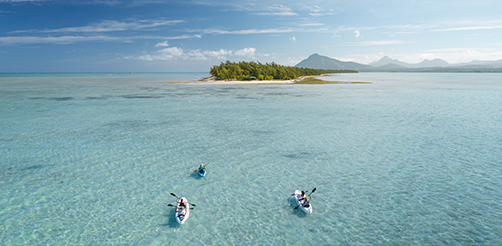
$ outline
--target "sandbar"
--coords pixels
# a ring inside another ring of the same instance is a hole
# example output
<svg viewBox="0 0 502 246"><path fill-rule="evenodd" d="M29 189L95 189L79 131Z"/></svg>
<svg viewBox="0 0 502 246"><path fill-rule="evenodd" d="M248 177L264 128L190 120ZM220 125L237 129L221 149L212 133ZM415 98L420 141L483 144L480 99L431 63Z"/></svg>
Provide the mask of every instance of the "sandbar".
<svg viewBox="0 0 502 246"><path fill-rule="evenodd" d="M343 81L328 81L315 78L316 77L321 77L318 75L314 76L304 76L289 80L239 80L235 79L229 80L218 80L214 77L205 78L198 81L174 82L164 82L167 83L172 83L195 84L209 84L230 85L237 85L235 84L244 85L254 85L259 84L257 85L278 84L372 84L372 82L365 82Z"/></svg>

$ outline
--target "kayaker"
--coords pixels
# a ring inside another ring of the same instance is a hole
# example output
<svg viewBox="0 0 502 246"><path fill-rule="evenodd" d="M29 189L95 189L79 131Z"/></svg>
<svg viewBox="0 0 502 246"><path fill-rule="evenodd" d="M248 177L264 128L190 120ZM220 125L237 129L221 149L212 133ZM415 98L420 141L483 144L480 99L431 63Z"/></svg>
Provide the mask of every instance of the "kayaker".
<svg viewBox="0 0 502 246"><path fill-rule="evenodd" d="M179 201L178 202L178 197L176 197L176 202L178 203L178 207L181 207L186 208L187 206L187 201L184 199L183 198Z"/></svg>
<svg viewBox="0 0 502 246"><path fill-rule="evenodd" d="M176 197L176 201L178 204L177 209L176 207L176 212L179 218L182 219L186 215L187 201L184 199L182 197L180 201L178 201L178 197Z"/></svg>
<svg viewBox="0 0 502 246"><path fill-rule="evenodd" d="M297 195L298 201L303 202L301 201L305 199L305 191L301 191L301 195L300 193L298 196Z"/></svg>
<svg viewBox="0 0 502 246"><path fill-rule="evenodd" d="M186 214L186 207L183 207L179 206L181 207L177 207L176 211L179 218L182 220Z"/></svg>
<svg viewBox="0 0 502 246"><path fill-rule="evenodd" d="M308 208L310 205L310 200L312 200L311 194L310 196L309 194L307 199L307 197L304 197L304 202L302 204L303 207Z"/></svg>
<svg viewBox="0 0 502 246"><path fill-rule="evenodd" d="M300 195L298 195L298 200L302 206L307 207L309 206L310 202L307 200L312 200L311 195L308 195L308 196L310 199L307 198L307 196L305 196L305 191L302 191Z"/></svg>
<svg viewBox="0 0 502 246"><path fill-rule="evenodd" d="M202 174L203 173L204 173L206 168L205 167L203 164L200 164L200 166L198 170L198 172Z"/></svg>

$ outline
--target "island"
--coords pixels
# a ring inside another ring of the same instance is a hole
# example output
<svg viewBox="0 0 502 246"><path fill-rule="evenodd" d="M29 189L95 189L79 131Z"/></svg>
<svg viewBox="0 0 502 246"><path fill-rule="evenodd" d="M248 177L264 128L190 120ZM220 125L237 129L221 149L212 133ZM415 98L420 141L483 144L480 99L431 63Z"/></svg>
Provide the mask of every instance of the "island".
<svg viewBox="0 0 502 246"><path fill-rule="evenodd" d="M267 83L283 83L306 84L334 84L342 82L324 81L313 77L320 76L336 73L357 73L357 71L351 70L318 69L294 67L279 65L273 62L264 64L257 62L246 62L242 61L237 63L226 61L217 66L213 66L210 71L212 77L201 80L204 82L220 82Z"/></svg>

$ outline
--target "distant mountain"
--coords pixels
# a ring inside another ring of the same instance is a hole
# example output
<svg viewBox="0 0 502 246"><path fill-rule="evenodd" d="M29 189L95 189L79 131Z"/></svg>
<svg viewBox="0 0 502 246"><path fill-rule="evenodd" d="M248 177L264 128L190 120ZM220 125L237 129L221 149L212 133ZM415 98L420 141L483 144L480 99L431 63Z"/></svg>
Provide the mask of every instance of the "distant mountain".
<svg viewBox="0 0 502 246"><path fill-rule="evenodd" d="M441 59L437 59L439 58L431 60L426 59L424 60L420 63L412 65L411 69L412 68L421 68L440 67L449 67L450 65L449 63Z"/></svg>
<svg viewBox="0 0 502 246"><path fill-rule="evenodd" d="M345 70L356 70L358 71L371 69L370 66L357 63L353 62L345 62L317 54L313 54L306 59L294 66L296 67L300 67L320 69L324 69Z"/></svg>
<svg viewBox="0 0 502 246"><path fill-rule="evenodd" d="M396 59L392 59L387 56L382 57L379 61L370 63L369 65L376 67L381 67L388 64L393 64L401 66L407 68L416 68L437 67L447 67L451 65L445 61L440 59L436 59L430 60L426 59L419 63L415 64L413 64L402 62Z"/></svg>
<svg viewBox="0 0 502 246"><path fill-rule="evenodd" d="M416 64L411 64L400 61L396 59L392 59L387 56L383 57L379 61L371 63L368 65L361 64L354 62L345 62L317 54L313 54L306 59L297 64L295 67L302 67L318 69L351 70L363 72L460 72L464 73L469 72L483 72L502 73L502 60L492 61L473 61L469 63L451 64L441 59L425 60Z"/></svg>
<svg viewBox="0 0 502 246"><path fill-rule="evenodd" d="M398 65L404 67L408 67L409 65L410 64L406 63L400 61L396 59L392 59L387 56L385 56L378 61L370 63L368 64L374 67L381 67L389 64L393 64Z"/></svg>
<svg viewBox="0 0 502 246"><path fill-rule="evenodd" d="M464 63L454 64L457 66L477 66L495 68L501 68L502 66L502 59L494 61L486 61L474 60L468 63Z"/></svg>

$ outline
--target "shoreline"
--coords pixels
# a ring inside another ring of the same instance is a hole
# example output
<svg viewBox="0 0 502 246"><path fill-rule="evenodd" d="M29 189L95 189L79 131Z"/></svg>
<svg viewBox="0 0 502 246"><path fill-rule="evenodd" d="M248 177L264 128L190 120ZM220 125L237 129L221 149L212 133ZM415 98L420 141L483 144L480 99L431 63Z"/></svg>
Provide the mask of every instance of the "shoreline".
<svg viewBox="0 0 502 246"><path fill-rule="evenodd" d="M324 75L306 76L302 76L295 79L287 80L239 80L235 79L229 80L217 80L214 76L207 78L202 79L198 81L174 82L165 82L163 83L184 84L206 84L229 85L260 85L275 84L273 85L281 84L286 85L291 84L372 84L372 82L361 82L339 81L327 81L314 78L317 77L327 76L330 74L322 74Z"/></svg>
<svg viewBox="0 0 502 246"><path fill-rule="evenodd" d="M313 76L305 76L290 80L239 80L235 79L227 80L218 80L213 76L211 77L200 80L204 83L215 84L293 84L302 80L306 79L306 77L315 77Z"/></svg>

